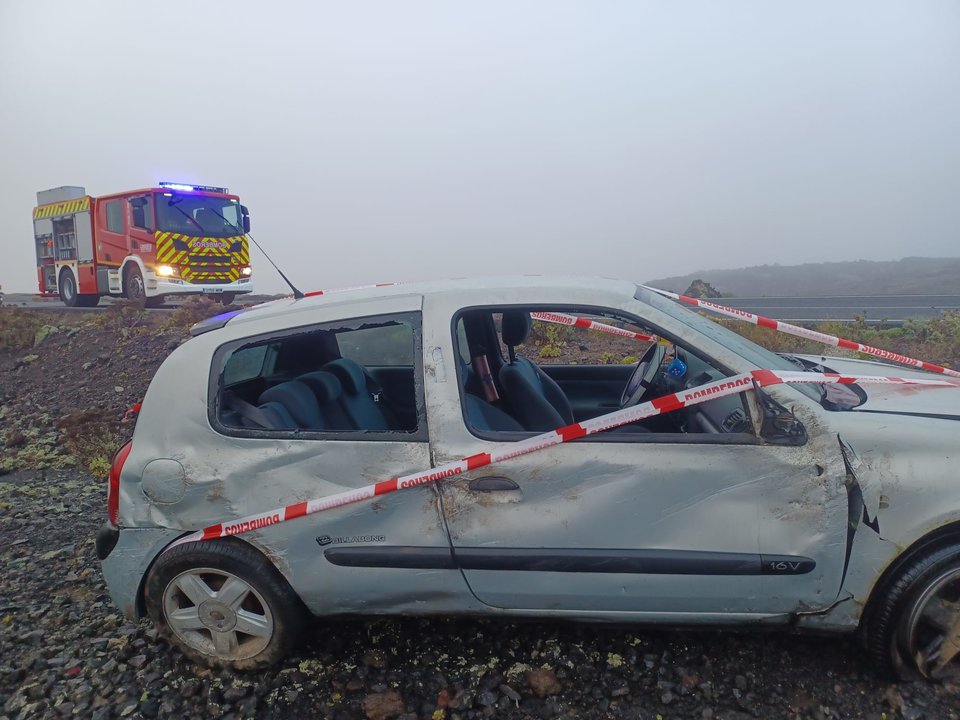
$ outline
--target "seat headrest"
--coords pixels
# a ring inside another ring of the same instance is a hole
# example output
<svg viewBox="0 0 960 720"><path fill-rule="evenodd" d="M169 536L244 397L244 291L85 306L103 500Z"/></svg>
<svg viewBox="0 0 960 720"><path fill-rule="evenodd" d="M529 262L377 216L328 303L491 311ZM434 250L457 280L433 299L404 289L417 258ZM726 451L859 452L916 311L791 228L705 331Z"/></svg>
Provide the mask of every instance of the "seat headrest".
<svg viewBox="0 0 960 720"><path fill-rule="evenodd" d="M511 347L523 344L527 338L531 329L532 323L530 313L526 311L514 310L509 310L502 313L501 330L501 334L504 344Z"/></svg>
<svg viewBox="0 0 960 720"><path fill-rule="evenodd" d="M342 385L344 392L349 395L355 396L367 392L367 386L365 374L361 366L353 361L345 358L341 358L330 362L323 366L323 370L335 375Z"/></svg>
<svg viewBox="0 0 960 720"><path fill-rule="evenodd" d="M281 404L290 414L300 427L310 428L315 426L319 420L319 408L317 399L311 389L305 384L296 380L292 380L277 385L268 389L261 394L258 401L260 405L273 402Z"/></svg>
<svg viewBox="0 0 960 720"><path fill-rule="evenodd" d="M305 374L298 377L297 381L304 383L312 390L318 401L322 405L334 402L342 395L343 388L340 381L333 374L321 370Z"/></svg>

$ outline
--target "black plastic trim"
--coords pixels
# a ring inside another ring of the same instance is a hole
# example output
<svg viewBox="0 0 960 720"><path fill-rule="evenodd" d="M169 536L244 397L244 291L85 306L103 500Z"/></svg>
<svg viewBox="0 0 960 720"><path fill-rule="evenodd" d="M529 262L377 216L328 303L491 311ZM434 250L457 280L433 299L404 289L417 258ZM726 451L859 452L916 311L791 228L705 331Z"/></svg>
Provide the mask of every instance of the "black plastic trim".
<svg viewBox="0 0 960 720"><path fill-rule="evenodd" d="M514 491L520 490L519 485L512 479L500 476L483 476L470 481L469 486L469 490L475 492L491 492Z"/></svg>
<svg viewBox="0 0 960 720"><path fill-rule="evenodd" d="M374 547L331 548L324 551L324 557L335 566L351 567L418 569L456 569L450 547L393 546L395 547Z"/></svg>
<svg viewBox="0 0 960 720"><path fill-rule="evenodd" d="M955 414L941 413L898 411L871 409L864 409L856 408L850 412L892 415L948 420L960 420L960 415Z"/></svg>
<svg viewBox="0 0 960 720"><path fill-rule="evenodd" d="M101 561L105 560L111 553L115 547L119 539L119 527L108 521L101 525L96 534L95 545L97 557Z"/></svg>
<svg viewBox="0 0 960 720"><path fill-rule="evenodd" d="M391 547L334 548L324 551L325 558L335 565L352 567L447 569L550 572L559 572L749 576L774 574L793 575L810 573L817 565L813 559L801 556L705 551L650 549L555 549L529 548L454 548L452 556L448 548L399 546Z"/></svg>

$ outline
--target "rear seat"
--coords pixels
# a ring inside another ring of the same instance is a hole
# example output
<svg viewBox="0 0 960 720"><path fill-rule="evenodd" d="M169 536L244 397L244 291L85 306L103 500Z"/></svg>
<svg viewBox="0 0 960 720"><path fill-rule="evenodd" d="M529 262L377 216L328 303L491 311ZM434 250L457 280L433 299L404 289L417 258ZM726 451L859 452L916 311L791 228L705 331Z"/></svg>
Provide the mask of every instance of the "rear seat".
<svg viewBox="0 0 960 720"><path fill-rule="evenodd" d="M256 428L260 428L262 422L266 429L289 430L293 430L297 429L297 423L291 416L284 406L277 402L268 402L262 404L258 407L257 419L242 417L241 424L246 427Z"/></svg>
<svg viewBox="0 0 960 720"><path fill-rule="evenodd" d="M321 370L304 374L298 377L296 381L305 385L312 391L330 427L327 429L346 430L354 430L358 429L345 412L343 406L343 387L339 380L331 373Z"/></svg>
<svg viewBox="0 0 960 720"><path fill-rule="evenodd" d="M297 424L283 405L278 402L272 401L264 402L258 406L251 404L232 391L226 391L224 395L224 408L221 413L220 420L227 427L242 427L255 429L292 430L297 429Z"/></svg>
<svg viewBox="0 0 960 720"><path fill-rule="evenodd" d="M352 360L341 358L325 364L320 372L334 374L343 386L341 401L347 416L357 429L372 432L386 432L393 429L383 409L373 398L367 384L366 374L362 366Z"/></svg>
<svg viewBox="0 0 960 720"><path fill-rule="evenodd" d="M312 430L352 430L353 428L338 402L342 394L342 388L337 378L329 374L320 371L309 374L309 384L301 379L284 382L268 389L261 394L259 400L260 408L280 406L294 423L295 429Z"/></svg>

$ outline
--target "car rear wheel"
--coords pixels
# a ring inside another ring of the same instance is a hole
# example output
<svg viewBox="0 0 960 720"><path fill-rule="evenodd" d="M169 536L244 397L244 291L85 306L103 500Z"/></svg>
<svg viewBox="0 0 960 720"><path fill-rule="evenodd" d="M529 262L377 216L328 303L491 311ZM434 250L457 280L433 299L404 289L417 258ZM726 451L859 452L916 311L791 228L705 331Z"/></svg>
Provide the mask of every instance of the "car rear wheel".
<svg viewBox="0 0 960 720"><path fill-rule="evenodd" d="M267 667L286 656L302 636L306 620L306 612L299 598L275 567L251 546L237 540L212 540L175 547L161 554L148 576L145 588L147 610L163 635L191 659L203 665L247 670Z"/></svg>
<svg viewBox="0 0 960 720"><path fill-rule="evenodd" d="M950 545L929 552L910 562L885 589L866 621L866 641L871 654L878 663L894 670L902 677L909 679L917 674L929 680L955 680L960 678L960 545Z"/></svg>

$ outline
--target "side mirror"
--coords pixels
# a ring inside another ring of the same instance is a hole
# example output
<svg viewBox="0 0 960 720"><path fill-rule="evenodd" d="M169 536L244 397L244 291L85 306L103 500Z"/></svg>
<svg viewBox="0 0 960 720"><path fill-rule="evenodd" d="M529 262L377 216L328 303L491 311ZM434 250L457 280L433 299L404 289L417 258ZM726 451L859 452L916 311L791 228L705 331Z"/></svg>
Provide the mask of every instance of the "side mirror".
<svg viewBox="0 0 960 720"><path fill-rule="evenodd" d="M251 227L248 208L244 205L240 205L240 210L242 218L242 225L244 233L249 233Z"/></svg>
<svg viewBox="0 0 960 720"><path fill-rule="evenodd" d="M765 392L754 381L754 386L763 414L760 436L767 444L776 445L801 446L807 443L808 437L804 425L797 419L792 411L786 409L771 396Z"/></svg>

